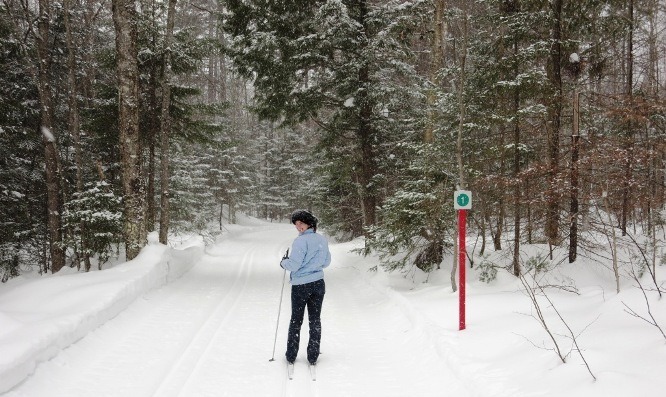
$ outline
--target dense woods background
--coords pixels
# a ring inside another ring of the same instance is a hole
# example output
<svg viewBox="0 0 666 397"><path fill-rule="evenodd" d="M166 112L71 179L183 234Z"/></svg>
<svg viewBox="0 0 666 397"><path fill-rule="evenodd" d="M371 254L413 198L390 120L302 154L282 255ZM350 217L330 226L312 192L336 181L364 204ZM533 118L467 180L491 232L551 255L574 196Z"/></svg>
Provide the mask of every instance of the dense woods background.
<svg viewBox="0 0 666 397"><path fill-rule="evenodd" d="M313 208L328 231L343 240L365 235L367 251L379 252L389 270L414 265L427 272L439 266L456 239L452 191L465 187L475 194L468 230L479 236L478 254L490 249L512 252L514 274L521 273L520 244L540 243L569 248L569 262L575 262L582 247L587 252L604 252L617 236L635 237L649 266L663 260L666 172L666 0L476 0L390 1L296 0L292 1L232 0L157 1L153 0L2 0L0 7L0 273L3 282L30 266L54 272L67 265L86 269L101 265L122 246L129 260L137 254L149 231L158 230L163 244L171 233L182 231L213 233L240 212L279 221L296 208ZM608 236L605 243L595 246L598 235Z"/></svg>

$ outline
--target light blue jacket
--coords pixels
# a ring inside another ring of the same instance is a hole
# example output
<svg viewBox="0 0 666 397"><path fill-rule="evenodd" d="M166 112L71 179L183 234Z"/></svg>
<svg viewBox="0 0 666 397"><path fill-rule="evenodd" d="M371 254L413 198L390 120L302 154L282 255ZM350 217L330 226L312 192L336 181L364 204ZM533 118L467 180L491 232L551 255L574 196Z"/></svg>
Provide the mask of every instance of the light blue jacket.
<svg viewBox="0 0 666 397"><path fill-rule="evenodd" d="M303 232L294 240L290 253L290 257L282 260L280 264L285 269L290 271L290 281L292 285L299 285L317 281L324 278L323 269L330 265L331 257L326 238L321 235L314 232L313 229L308 229Z"/></svg>

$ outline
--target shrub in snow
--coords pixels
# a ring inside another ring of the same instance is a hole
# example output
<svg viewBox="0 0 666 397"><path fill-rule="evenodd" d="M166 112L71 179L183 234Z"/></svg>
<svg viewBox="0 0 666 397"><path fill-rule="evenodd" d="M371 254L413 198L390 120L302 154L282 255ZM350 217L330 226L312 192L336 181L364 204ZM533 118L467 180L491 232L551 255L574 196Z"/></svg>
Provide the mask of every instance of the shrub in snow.
<svg viewBox="0 0 666 397"><path fill-rule="evenodd" d="M79 256L97 257L100 265L108 261L113 244L119 244L122 239L122 209L121 198L114 194L109 184L103 181L87 185L87 189L80 193L74 193L73 198L65 206L64 217L64 229L68 232L63 242L66 248L72 249Z"/></svg>
<svg viewBox="0 0 666 397"><path fill-rule="evenodd" d="M9 245L3 245L0 249L0 281L4 283L11 278L19 276L19 257L14 248Z"/></svg>
<svg viewBox="0 0 666 397"><path fill-rule="evenodd" d="M540 254L535 255L537 256L533 256L527 259L525 263L525 269L529 272L533 270L535 274L540 272L544 272L548 270L549 261Z"/></svg>
<svg viewBox="0 0 666 397"><path fill-rule="evenodd" d="M493 263L492 261L488 260L488 256L484 255L483 259L481 261L477 266L477 270L479 271L479 280L486 283L489 283L495 280L497 276L498 270L497 270L499 266Z"/></svg>

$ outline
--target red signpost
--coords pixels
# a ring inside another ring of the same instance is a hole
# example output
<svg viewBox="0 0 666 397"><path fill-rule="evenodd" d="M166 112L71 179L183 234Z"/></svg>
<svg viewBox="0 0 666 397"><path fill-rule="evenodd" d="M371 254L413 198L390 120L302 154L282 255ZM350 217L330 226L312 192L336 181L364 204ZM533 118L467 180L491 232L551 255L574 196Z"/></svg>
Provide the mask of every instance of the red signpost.
<svg viewBox="0 0 666 397"><path fill-rule="evenodd" d="M458 259L459 277L459 330L464 330L466 327L465 321L466 309L465 284L466 284L465 276L466 266L466 220L467 210L471 209L472 195L470 191L459 190L454 192L454 207L458 212L458 231L459 255Z"/></svg>
<svg viewBox="0 0 666 397"><path fill-rule="evenodd" d="M465 297L466 257L466 216L467 210L461 208L458 212L458 225L459 247L459 258L458 262L459 270L459 330L463 330L466 328L465 323L465 316L466 312L465 301Z"/></svg>

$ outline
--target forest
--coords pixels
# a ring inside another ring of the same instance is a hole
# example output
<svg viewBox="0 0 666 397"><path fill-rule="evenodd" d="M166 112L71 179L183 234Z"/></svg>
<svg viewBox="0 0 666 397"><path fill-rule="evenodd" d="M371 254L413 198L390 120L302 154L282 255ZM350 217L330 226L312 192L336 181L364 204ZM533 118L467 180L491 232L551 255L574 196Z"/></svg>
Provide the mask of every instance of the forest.
<svg viewBox="0 0 666 397"><path fill-rule="evenodd" d="M0 0L0 278L4 282L37 265L40 273L56 272L66 266L88 271L122 252L128 260L136 257L151 231L165 244L173 233L197 233L213 237L240 213L283 222L296 207L313 209L327 233L340 242L364 236L363 254L377 253L388 271L415 267L427 273L441 266L446 253L456 250L456 221L452 192L461 189L473 191L473 207L468 216L468 233L478 237L477 254L505 249L516 277L528 266L520 257L521 244L543 244L568 250L568 261L573 264L582 253L604 253L608 261L618 258L614 247L619 239L634 244L648 270L666 262L663 246L666 236L666 0L216 0Z"/></svg>

